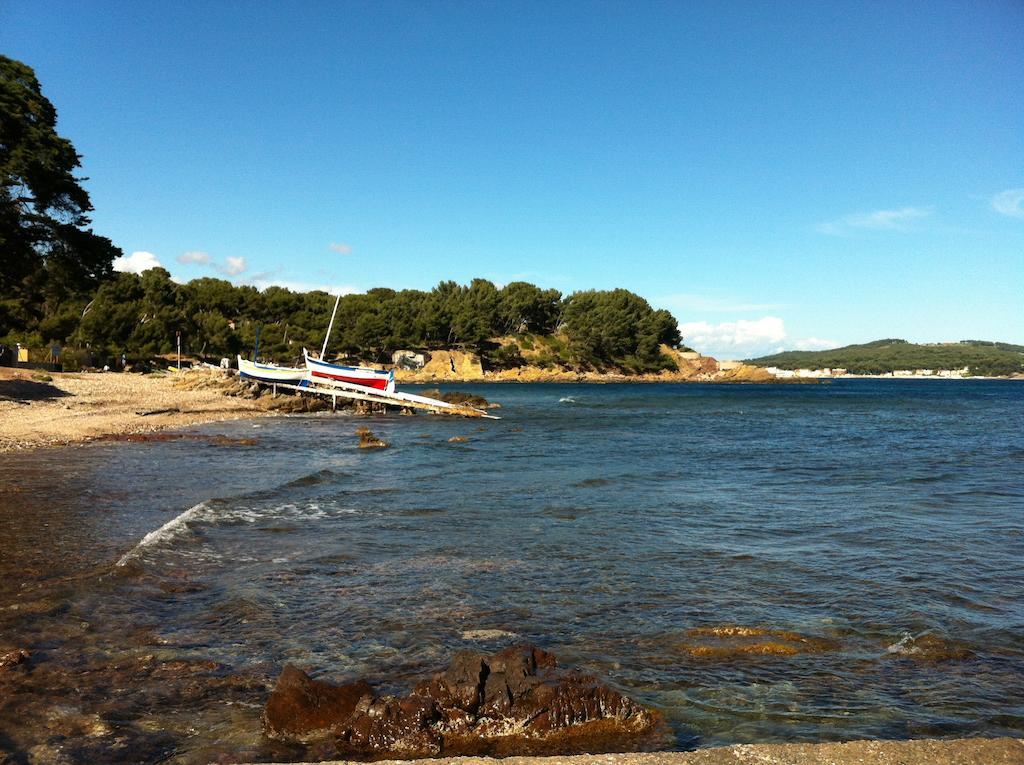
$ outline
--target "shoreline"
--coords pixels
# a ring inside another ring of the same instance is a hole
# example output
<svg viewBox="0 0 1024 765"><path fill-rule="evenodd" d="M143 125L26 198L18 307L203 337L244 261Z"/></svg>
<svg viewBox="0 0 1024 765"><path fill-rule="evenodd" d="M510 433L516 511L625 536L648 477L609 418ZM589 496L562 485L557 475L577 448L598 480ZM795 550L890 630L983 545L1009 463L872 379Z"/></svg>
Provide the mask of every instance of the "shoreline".
<svg viewBox="0 0 1024 765"><path fill-rule="evenodd" d="M378 760L375 765L1020 765L1024 760L1024 738L984 738L887 740L862 740L834 743L741 744L682 752L623 753L615 754L559 756L513 756L501 759L482 757L458 757L409 760ZM354 761L346 760L319 761L319 765L358 765ZM296 762L285 765L310 765Z"/></svg>
<svg viewBox="0 0 1024 765"><path fill-rule="evenodd" d="M273 415L259 400L224 395L222 388L189 389L178 387L174 376L150 376L128 373L42 373L29 369L0 368L0 454L87 442L120 436L148 434L207 423Z"/></svg>
<svg viewBox="0 0 1024 765"><path fill-rule="evenodd" d="M202 424L277 415L297 410L290 396L276 399L228 395L235 379L222 377L218 370L160 375L145 375L122 372L42 373L36 370L0 367L0 454L128 436L150 434ZM525 367L496 374L397 372L397 381L404 385L621 384L802 385L827 384L835 379L944 380L948 378L872 376L847 376L836 378L774 378L759 368L737 367L737 374L693 375L663 373L656 375L626 375L615 373L590 373L550 372ZM974 377L960 380L1021 382L1024 378Z"/></svg>

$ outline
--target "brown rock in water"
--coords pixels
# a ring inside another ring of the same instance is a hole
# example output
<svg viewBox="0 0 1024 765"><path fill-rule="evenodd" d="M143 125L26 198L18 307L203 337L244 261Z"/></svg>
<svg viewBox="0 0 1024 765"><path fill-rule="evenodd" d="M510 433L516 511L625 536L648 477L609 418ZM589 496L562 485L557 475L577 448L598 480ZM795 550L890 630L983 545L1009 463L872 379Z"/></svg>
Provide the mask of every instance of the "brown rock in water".
<svg viewBox="0 0 1024 765"><path fill-rule="evenodd" d="M271 737L304 740L320 737L350 718L361 698L373 696L372 688L364 681L338 686L314 680L301 670L292 665L286 665L266 706L264 720L266 731Z"/></svg>
<svg viewBox="0 0 1024 765"><path fill-rule="evenodd" d="M376 437L372 431L364 426L357 429L356 433L359 437L359 449L389 448L390 444Z"/></svg>
<svg viewBox="0 0 1024 765"><path fill-rule="evenodd" d="M570 754L584 752L633 751L663 745L664 724L659 714L642 706L600 683L596 678L557 669L554 656L534 646L516 646L489 656L468 650L456 653L446 671L417 685L407 697L374 697L367 692L353 703L354 689L368 689L364 684L336 687L312 680L291 666L286 668L267 706L265 725L268 735L280 739L305 742L318 737L330 737L339 756L411 758L440 755Z"/></svg>
<svg viewBox="0 0 1024 765"><path fill-rule="evenodd" d="M23 664L27 662L32 655L27 649L16 649L0 656L0 669L9 669Z"/></svg>

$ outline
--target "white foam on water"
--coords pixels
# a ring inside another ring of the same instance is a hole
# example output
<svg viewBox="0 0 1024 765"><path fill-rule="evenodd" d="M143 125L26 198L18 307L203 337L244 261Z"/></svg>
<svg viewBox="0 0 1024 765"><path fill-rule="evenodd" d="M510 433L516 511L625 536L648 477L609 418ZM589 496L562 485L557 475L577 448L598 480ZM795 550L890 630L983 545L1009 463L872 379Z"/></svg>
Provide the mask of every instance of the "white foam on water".
<svg viewBox="0 0 1024 765"><path fill-rule="evenodd" d="M905 631L902 635L900 640L886 647L888 653L903 655L912 655L920 653L920 647L914 644L915 638L911 633Z"/></svg>
<svg viewBox="0 0 1024 765"><path fill-rule="evenodd" d="M275 519L292 519L308 521L322 520L335 515L352 515L365 512L359 508L340 507L311 502L298 505L294 503L285 503L272 507L256 507L249 505L242 505L231 508L221 508L215 514L208 501L204 501L186 510L157 529L146 534L132 549L122 556L116 565L120 567L141 556L147 549L159 546L187 534L194 523L216 521L222 524L253 524Z"/></svg>
<svg viewBox="0 0 1024 765"><path fill-rule="evenodd" d="M567 396L568 397L563 397L559 399L559 403L577 403L575 399L573 397Z"/></svg>
<svg viewBox="0 0 1024 765"><path fill-rule="evenodd" d="M118 561L117 566L123 566L140 555L143 551L152 546L174 538L188 531L188 523L200 516L204 511L209 509L206 500L186 510L154 531L148 533L129 551Z"/></svg>

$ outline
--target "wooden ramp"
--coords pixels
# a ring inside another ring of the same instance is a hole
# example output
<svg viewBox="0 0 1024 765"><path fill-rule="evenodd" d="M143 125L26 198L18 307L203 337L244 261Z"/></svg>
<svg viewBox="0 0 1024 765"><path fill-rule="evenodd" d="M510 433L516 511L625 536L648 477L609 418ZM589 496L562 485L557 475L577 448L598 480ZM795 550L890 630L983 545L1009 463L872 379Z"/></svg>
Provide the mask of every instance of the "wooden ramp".
<svg viewBox="0 0 1024 765"><path fill-rule="evenodd" d="M340 381L325 379L314 383L308 379L297 385L278 383L259 383L265 385L270 385L275 389L289 389L301 394L311 394L331 399L336 407L337 399L343 399L376 403L397 408L424 411L432 413L468 417L472 418L501 419L480 409L464 405L453 404L436 399L409 393L397 392L390 393L366 387Z"/></svg>

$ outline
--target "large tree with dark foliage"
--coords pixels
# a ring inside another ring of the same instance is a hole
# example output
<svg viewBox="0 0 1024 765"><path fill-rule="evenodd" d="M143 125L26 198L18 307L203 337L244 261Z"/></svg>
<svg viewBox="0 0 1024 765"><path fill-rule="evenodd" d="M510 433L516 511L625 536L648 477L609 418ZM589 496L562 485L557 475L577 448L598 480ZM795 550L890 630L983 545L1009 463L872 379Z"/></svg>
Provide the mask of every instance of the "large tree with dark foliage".
<svg viewBox="0 0 1024 765"><path fill-rule="evenodd" d="M0 55L0 338L15 332L38 332L41 339L63 338L73 329L89 296L110 273L113 260L121 253L108 239L91 232L88 214L92 209L89 196L74 173L81 161L71 142L56 133L57 111L41 90L33 69L20 62Z"/></svg>
<svg viewBox="0 0 1024 765"><path fill-rule="evenodd" d="M662 344L675 347L682 341L675 317L663 309L655 310L640 296L623 289L608 291L589 290L573 293L564 302L563 312L564 330L569 339L574 357L582 363L591 364L620 360L638 371L650 371L658 368L664 363L659 349Z"/></svg>

